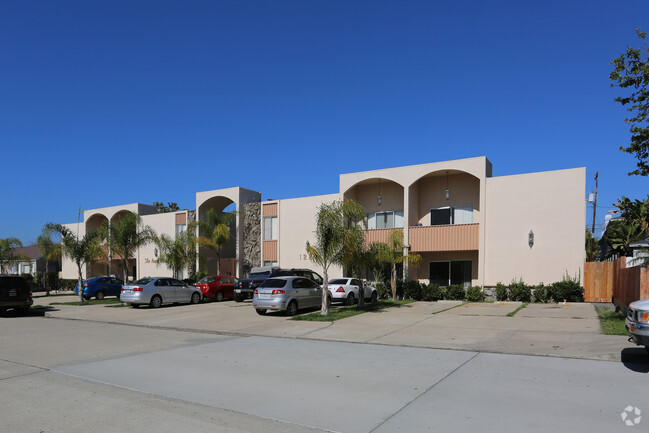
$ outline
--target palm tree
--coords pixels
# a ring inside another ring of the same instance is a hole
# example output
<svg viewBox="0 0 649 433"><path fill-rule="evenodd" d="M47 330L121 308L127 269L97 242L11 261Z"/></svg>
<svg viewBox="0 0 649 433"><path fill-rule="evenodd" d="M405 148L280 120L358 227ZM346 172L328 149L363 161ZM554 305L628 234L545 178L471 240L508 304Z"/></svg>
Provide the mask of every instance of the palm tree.
<svg viewBox="0 0 649 433"><path fill-rule="evenodd" d="M422 259L419 254L410 254L404 255L403 234L402 230L395 229L391 231L388 237L388 243L380 243L379 246L380 250L379 255L382 260L389 263L391 268L391 281L392 301L396 300L396 286L397 270L396 265L399 263L405 263L417 266L421 263Z"/></svg>
<svg viewBox="0 0 649 433"><path fill-rule="evenodd" d="M620 256L631 256L632 254L629 244L635 241L643 239L645 235L641 222L637 221L626 222L621 220L615 220L610 222L604 235L608 243L611 247L611 250L607 253L607 257L609 257L616 254Z"/></svg>
<svg viewBox="0 0 649 433"><path fill-rule="evenodd" d="M61 247L63 255L74 261L78 269L78 276L79 298L80 302L84 302L83 293L83 276L82 269L83 265L104 255L103 251L99 243L99 233L96 231L87 232L80 240L78 234L76 234L66 227L59 224L51 223L47 223L42 232L48 237L57 232L61 237Z"/></svg>
<svg viewBox="0 0 649 433"><path fill-rule="evenodd" d="M173 239L165 234L156 239L156 244L160 249L159 262L167 264L173 271L174 278L178 278L181 270L186 267L190 268L196 261L197 256L196 247L196 239L191 231L185 231L180 233Z"/></svg>
<svg viewBox="0 0 649 433"><path fill-rule="evenodd" d="M3 268L8 272L8 264L14 263L21 258L15 254L14 249L19 248L23 246L20 240L14 237L8 237L10 238L0 239L0 274Z"/></svg>
<svg viewBox="0 0 649 433"><path fill-rule="evenodd" d="M198 226L199 234L197 242L200 246L211 250L215 253L217 266L216 274L220 276L220 265L221 251L227 244L230 238L230 224L236 216L236 212L218 212L213 209L208 209L205 220L201 221L195 221L189 225L188 230L194 230Z"/></svg>
<svg viewBox="0 0 649 433"><path fill-rule="evenodd" d="M335 201L331 203L324 203L319 207L316 219L316 245L307 244L307 251L311 261L322 267L323 275L321 314L328 315L328 272L331 265L336 264L343 265L345 254L346 241L349 241L349 245L353 245L352 240L355 240L359 222L365 219L365 209L354 200L347 199L343 201Z"/></svg>
<svg viewBox="0 0 649 433"><path fill-rule="evenodd" d="M151 227L147 226L141 227L141 217L131 212L125 214L114 223L106 223L101 227L99 231L101 238L107 240L110 252L115 254L120 258L122 263L125 283L128 279L128 260L137 249L156 240L156 233Z"/></svg>
<svg viewBox="0 0 649 433"><path fill-rule="evenodd" d="M50 261L54 260L60 263L62 253L61 244L53 242L50 236L42 233L37 239L37 245L45 262L45 266L43 282L46 290L46 296L49 296L50 292L50 286L47 279L49 270L48 266Z"/></svg>

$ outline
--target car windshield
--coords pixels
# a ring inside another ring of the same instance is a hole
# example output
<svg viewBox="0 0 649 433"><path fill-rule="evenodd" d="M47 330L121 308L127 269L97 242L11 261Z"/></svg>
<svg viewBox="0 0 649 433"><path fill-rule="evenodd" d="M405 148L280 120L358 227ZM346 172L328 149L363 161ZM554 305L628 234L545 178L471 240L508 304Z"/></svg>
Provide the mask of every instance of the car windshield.
<svg viewBox="0 0 649 433"><path fill-rule="evenodd" d="M215 280L215 278L213 277L206 277L199 281L201 283L207 283L214 282Z"/></svg>
<svg viewBox="0 0 649 433"><path fill-rule="evenodd" d="M328 285L329 284L347 284L348 279L336 279L329 281Z"/></svg>
<svg viewBox="0 0 649 433"><path fill-rule="evenodd" d="M283 279L267 279L262 283L260 287L263 288L280 288L285 287L287 281Z"/></svg>
<svg viewBox="0 0 649 433"><path fill-rule="evenodd" d="M153 281L153 278L148 277L144 277L146 278L143 278L134 282L133 284L136 285L145 285Z"/></svg>
<svg viewBox="0 0 649 433"><path fill-rule="evenodd" d="M263 277L267 277L270 275L270 271L265 271L261 272L255 272L250 274L250 278Z"/></svg>

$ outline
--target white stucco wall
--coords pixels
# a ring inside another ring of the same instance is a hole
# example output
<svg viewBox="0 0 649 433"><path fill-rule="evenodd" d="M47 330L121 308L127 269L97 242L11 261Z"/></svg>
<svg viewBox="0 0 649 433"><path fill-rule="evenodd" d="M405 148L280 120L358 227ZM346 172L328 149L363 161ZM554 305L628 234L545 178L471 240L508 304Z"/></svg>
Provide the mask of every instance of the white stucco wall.
<svg viewBox="0 0 649 433"><path fill-rule="evenodd" d="M493 286L500 281L505 284L522 277L526 284L552 283L561 280L566 273L572 277L580 276L583 282L583 269L585 257L584 236L586 224L585 168L572 169L488 178L486 196L484 286ZM534 245L530 248L528 244L528 236L531 229L534 234Z"/></svg>
<svg viewBox="0 0 649 433"><path fill-rule="evenodd" d="M140 248L137 254L137 277L141 278L145 276L156 276L173 277L173 272L165 263L159 263L154 253L156 248L155 243L151 243ZM185 212L169 212L167 213L155 214L142 216L142 225L151 227L156 232L157 236L165 234L175 240L175 222L176 214Z"/></svg>

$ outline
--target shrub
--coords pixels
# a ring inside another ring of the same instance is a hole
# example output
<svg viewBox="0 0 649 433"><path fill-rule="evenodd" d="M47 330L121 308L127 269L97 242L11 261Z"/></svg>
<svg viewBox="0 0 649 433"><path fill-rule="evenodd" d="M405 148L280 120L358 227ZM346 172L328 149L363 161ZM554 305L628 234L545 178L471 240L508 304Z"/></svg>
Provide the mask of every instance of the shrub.
<svg viewBox="0 0 649 433"><path fill-rule="evenodd" d="M75 287L77 283L77 279L59 279L61 291L62 290L69 290L74 291Z"/></svg>
<svg viewBox="0 0 649 433"><path fill-rule="evenodd" d="M382 282L378 282L376 285L377 293L379 299L391 299L391 291L389 283Z"/></svg>
<svg viewBox="0 0 649 433"><path fill-rule="evenodd" d="M403 288L403 295L404 299L412 299L418 301L422 300L422 285L417 281L410 280L404 283Z"/></svg>
<svg viewBox="0 0 649 433"><path fill-rule="evenodd" d="M485 299L485 295L481 287L479 286L471 286L473 287L469 287L466 291L466 297L467 301L472 302L480 302L484 300Z"/></svg>
<svg viewBox="0 0 649 433"><path fill-rule="evenodd" d="M399 299L403 299L404 291L404 282L402 278L397 278L396 281L396 298ZM390 291L390 293L390 298L392 295Z"/></svg>
<svg viewBox="0 0 649 433"><path fill-rule="evenodd" d="M508 291L508 298L513 301L531 302L532 293L531 292L531 287L525 284L522 279L517 281L515 279L510 285Z"/></svg>
<svg viewBox="0 0 649 433"><path fill-rule="evenodd" d="M553 283L552 285L548 287L548 293L555 302L561 302L565 301L570 302L583 302L584 298L584 289L580 286L578 281L569 278L561 281Z"/></svg>
<svg viewBox="0 0 649 433"><path fill-rule="evenodd" d="M547 303L549 299L548 289L542 283L540 284L534 288L533 293L534 302L541 303Z"/></svg>
<svg viewBox="0 0 649 433"><path fill-rule="evenodd" d="M430 284L423 287L422 290L422 301L438 301L444 298L444 292L442 288L437 284Z"/></svg>
<svg viewBox="0 0 649 433"><path fill-rule="evenodd" d="M446 287L445 292L445 298L451 300L464 300L466 295L465 288L461 285L451 285Z"/></svg>
<svg viewBox="0 0 649 433"><path fill-rule="evenodd" d="M495 291L496 300L499 301L506 301L508 298L508 293L507 286L499 282L496 286Z"/></svg>

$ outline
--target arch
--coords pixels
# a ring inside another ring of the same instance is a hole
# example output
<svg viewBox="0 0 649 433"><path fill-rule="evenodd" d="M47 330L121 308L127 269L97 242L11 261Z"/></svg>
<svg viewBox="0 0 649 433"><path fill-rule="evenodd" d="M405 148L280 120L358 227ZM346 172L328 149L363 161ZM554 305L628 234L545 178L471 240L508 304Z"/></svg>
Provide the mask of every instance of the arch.
<svg viewBox="0 0 649 433"><path fill-rule="evenodd" d="M237 218L233 218L229 223L230 231L230 237L226 246L221 251L220 256L220 266L221 274L236 274L237 240ZM197 209L197 217L198 221L205 221L207 212L211 209L220 214L233 211L237 212L237 204L232 198L225 195L215 195L203 201ZM198 269L209 274L216 274L217 270L217 256L214 251L204 247L199 247L199 251L205 260L200 261Z"/></svg>
<svg viewBox="0 0 649 433"><path fill-rule="evenodd" d="M393 179L381 177L371 177L358 181L341 194L343 199L353 199L363 206L367 213L370 213L389 210L390 211L403 211L405 187ZM378 196L381 195L381 204L378 203Z"/></svg>
<svg viewBox="0 0 649 433"><path fill-rule="evenodd" d="M108 222L108 217L101 213L95 213L88 218L85 223L85 229L86 233L99 229L103 224Z"/></svg>

